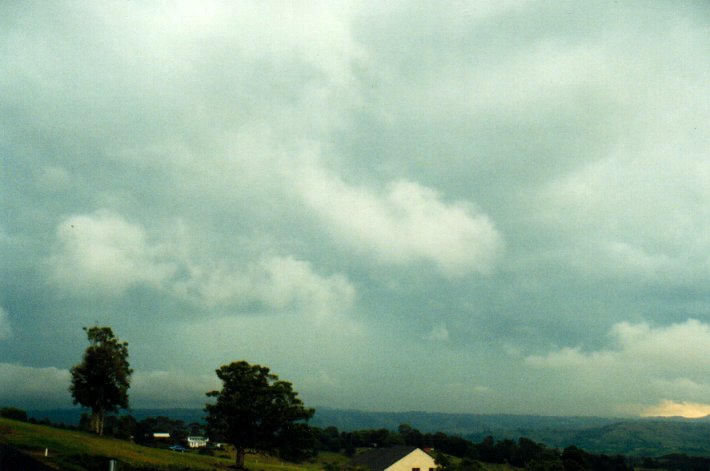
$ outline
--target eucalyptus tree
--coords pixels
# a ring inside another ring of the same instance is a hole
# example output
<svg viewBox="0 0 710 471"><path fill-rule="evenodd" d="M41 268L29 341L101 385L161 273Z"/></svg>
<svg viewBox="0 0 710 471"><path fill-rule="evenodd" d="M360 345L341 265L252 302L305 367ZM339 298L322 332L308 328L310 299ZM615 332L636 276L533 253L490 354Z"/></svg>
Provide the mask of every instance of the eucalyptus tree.
<svg viewBox="0 0 710 471"><path fill-rule="evenodd" d="M103 435L104 425L104 419L107 413L116 412L120 409L128 408L128 393L132 371L128 359L128 342L118 340L110 327L102 327L94 326L89 328L84 327L89 344L84 353L82 362L71 368L71 384L69 389L73 398L73 402L91 410L90 429L98 435Z"/></svg>

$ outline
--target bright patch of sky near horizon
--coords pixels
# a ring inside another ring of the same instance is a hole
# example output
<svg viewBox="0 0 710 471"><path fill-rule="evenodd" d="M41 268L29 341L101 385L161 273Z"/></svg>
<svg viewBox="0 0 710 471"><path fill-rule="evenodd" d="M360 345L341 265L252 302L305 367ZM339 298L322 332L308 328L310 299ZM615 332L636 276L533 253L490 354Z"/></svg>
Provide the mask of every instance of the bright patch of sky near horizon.
<svg viewBox="0 0 710 471"><path fill-rule="evenodd" d="M698 415L710 410L710 39L710 8L706 2L496 2L179 2L174 4L123 2L3 2L0 12L0 404L56 407L70 404L67 369L79 361L86 344L82 327L98 322L128 341L134 375L132 406L201 407L217 380L213 369L238 358L266 365L293 385L307 404L358 409L565 415Z"/></svg>

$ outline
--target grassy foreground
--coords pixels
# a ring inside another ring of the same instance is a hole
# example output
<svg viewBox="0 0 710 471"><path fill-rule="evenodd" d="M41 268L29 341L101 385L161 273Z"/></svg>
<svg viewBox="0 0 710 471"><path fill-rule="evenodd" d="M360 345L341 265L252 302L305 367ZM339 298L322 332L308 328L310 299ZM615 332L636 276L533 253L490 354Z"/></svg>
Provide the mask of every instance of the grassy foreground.
<svg viewBox="0 0 710 471"><path fill-rule="evenodd" d="M227 469L234 464L234 457L225 452L218 456L205 456L193 451L181 453L138 445L126 441L109 438L100 438L84 432L66 430L0 418L0 441L26 453L45 463L58 469L78 470L95 469L109 459L114 459L124 465L123 469L129 468L137 469L204 470ZM273 458L256 455L247 455L246 464L251 470L270 471L314 471L322 468L317 464L301 466L285 463ZM44 456L46 448L48 456Z"/></svg>

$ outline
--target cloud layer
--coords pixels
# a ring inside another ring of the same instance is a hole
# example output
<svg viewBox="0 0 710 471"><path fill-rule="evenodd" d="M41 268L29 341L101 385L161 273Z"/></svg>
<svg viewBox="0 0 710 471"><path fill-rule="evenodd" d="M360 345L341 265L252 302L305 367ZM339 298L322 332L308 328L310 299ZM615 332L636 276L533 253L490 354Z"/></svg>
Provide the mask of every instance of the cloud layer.
<svg viewBox="0 0 710 471"><path fill-rule="evenodd" d="M707 6L702 2L649 6L608 1L597 4L483 1L471 5L352 2L297 4L257 2L158 5L59 1L51 4L0 4L0 201L0 357L15 389L0 388L0 403L67 401L66 374L86 346L81 328L98 321L129 342L138 404L161 404L165 388L177 390L173 403L201 407L215 367L239 358L266 365L296 386L308 403L355 408L562 414L633 414L684 407L702 410L707 395L708 279L710 275L710 194Z"/></svg>
<svg viewBox="0 0 710 471"><path fill-rule="evenodd" d="M578 347L567 347L541 355L531 355L525 358L526 364L547 374L553 372L560 382L567 382L576 392L578 401L617 401L620 413L638 412L647 415L652 411L657 411L659 415L668 415L669 405L702 401L710 391L710 384L706 380L710 371L706 359L710 351L710 325L693 319L662 327L653 327L646 323L633 324L626 322L615 324L609 333L611 344L608 348L586 352ZM659 397L665 399L659 406L651 407L646 400ZM679 411L691 408L686 405L675 409ZM684 414L694 414L691 409Z"/></svg>

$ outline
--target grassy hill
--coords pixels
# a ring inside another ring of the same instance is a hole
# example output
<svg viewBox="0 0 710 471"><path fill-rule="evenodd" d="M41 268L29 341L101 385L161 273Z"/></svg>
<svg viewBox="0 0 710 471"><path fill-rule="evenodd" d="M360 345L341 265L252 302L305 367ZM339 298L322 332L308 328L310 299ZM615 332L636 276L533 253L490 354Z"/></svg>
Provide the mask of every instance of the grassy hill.
<svg viewBox="0 0 710 471"><path fill-rule="evenodd" d="M167 450L141 446L126 441L109 438L100 438L84 432L74 431L0 418L0 444L6 444L55 469L79 471L94 471L108 469L108 461L113 458L119 462L118 471L142 471L161 470L168 471L226 470L233 467L234 455L228 452L220 452L215 456L204 456L195 451L178 453ZM299 465L283 462L275 458L258 455L247 455L246 466L253 471L322 471L327 465L342 468L350 461L345 455L334 453L321 453L316 462ZM505 465L483 464L480 469L484 471L514 471L518 469ZM48 456L44 457L46 448Z"/></svg>
<svg viewBox="0 0 710 471"><path fill-rule="evenodd" d="M118 469L208 470L227 469L234 463L234 457L225 451L216 456L206 456L193 451L182 453L137 445L126 441L109 438L100 438L87 433L60 429L0 418L0 442L7 444L51 466L61 469L81 471L85 470L108 469L108 459L114 459L124 465ZM315 471L322 468L316 464L303 466L284 463L276 459L263 456L247 455L247 466L256 471ZM46 448L48 456L44 456Z"/></svg>

